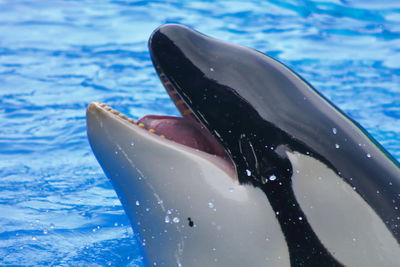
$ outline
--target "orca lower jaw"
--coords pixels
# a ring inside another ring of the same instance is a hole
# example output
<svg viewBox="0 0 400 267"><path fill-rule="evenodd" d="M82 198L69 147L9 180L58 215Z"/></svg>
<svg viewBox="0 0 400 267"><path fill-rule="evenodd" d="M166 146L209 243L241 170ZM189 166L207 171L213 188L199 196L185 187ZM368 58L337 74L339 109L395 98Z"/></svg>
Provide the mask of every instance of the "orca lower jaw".
<svg viewBox="0 0 400 267"><path fill-rule="evenodd" d="M237 176L235 168L230 158L223 147L207 129L192 116L176 117L172 116L152 115L147 115L141 118L136 123L133 119L103 103L99 102L93 102L88 106L94 106L99 109L100 109L116 119L129 123L133 130L140 131L144 131L148 134L156 138L162 138L166 142L172 142L178 146L182 145L194 153L205 153L209 155L205 156L210 159L210 156L218 158L215 162L220 165L225 170L233 177Z"/></svg>

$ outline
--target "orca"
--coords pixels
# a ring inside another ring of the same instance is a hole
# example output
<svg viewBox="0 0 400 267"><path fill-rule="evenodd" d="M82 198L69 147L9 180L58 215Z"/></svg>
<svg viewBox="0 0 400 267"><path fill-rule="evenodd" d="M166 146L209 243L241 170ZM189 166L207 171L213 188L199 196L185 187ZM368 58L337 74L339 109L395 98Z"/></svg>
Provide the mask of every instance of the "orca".
<svg viewBox="0 0 400 267"><path fill-rule="evenodd" d="M87 108L87 132L91 147L102 168L113 184L135 231L139 233L147 264L154 266L400 266L400 210L400 164L358 124L342 112L296 73L278 61L258 51L211 38L183 25L165 24L155 30L148 41L152 61L163 85L181 113L183 118L148 115L136 122L103 103L94 102Z"/></svg>

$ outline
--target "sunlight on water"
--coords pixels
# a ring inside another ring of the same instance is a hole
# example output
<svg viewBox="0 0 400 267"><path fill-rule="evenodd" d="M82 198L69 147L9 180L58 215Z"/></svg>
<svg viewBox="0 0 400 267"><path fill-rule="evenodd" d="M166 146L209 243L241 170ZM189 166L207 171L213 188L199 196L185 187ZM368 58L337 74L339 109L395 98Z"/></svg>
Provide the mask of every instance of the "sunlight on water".
<svg viewBox="0 0 400 267"><path fill-rule="evenodd" d="M147 51L147 40L152 31L162 23L173 22L185 24L212 36L256 49L276 57L299 73L316 88L363 126L396 157L400 160L400 1L337 1L333 0L313 1L276 0L264 1L133 1L123 0L95 1L91 0L73 1L0 0L0 199L0 264L16 265L67 266L143 266L140 248L114 190L94 158L86 138L85 125L85 108L91 101L102 101L135 119L149 113L177 115L176 110L156 77ZM168 222L180 221L178 217L169 217Z"/></svg>

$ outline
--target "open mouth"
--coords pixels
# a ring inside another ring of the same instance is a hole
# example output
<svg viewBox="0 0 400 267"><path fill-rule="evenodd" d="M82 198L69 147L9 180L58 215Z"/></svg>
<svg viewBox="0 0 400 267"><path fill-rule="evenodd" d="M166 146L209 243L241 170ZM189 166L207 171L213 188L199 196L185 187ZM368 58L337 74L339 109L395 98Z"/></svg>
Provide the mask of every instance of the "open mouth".
<svg viewBox="0 0 400 267"><path fill-rule="evenodd" d="M235 174L235 168L229 156L224 148L208 129L199 122L185 103L176 92L168 86L165 86L168 93L182 115L182 117L167 116L159 115L147 115L136 121L117 111L104 103L98 103L98 106L121 119L128 121L133 127L138 127L147 130L148 134L153 134L165 139L191 148L197 151L201 151L209 154L222 160L225 166L229 166L230 172Z"/></svg>

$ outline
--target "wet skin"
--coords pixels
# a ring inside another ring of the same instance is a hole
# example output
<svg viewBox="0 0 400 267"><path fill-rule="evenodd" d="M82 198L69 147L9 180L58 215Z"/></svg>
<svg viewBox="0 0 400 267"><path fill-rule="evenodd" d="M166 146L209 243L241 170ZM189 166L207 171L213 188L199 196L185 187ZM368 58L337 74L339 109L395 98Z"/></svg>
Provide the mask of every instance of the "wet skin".
<svg viewBox="0 0 400 267"><path fill-rule="evenodd" d="M327 249L313 229L293 190L293 178L298 172L292 159L287 155L295 153L312 158L324 165L356 192L379 217L398 244L400 240L400 232L398 226L400 211L395 208L400 200L400 174L399 163L359 125L347 116L314 89L298 75L279 62L257 51L224 42L211 38L184 26L170 24L158 28L150 38L149 46L153 63L162 82L169 92L176 92L192 112L193 116L211 132L223 146L233 161L241 184L250 184L261 189L267 196L281 227L288 245L291 264L295 266L339 266L343 265ZM292 218L303 218L296 221Z"/></svg>

